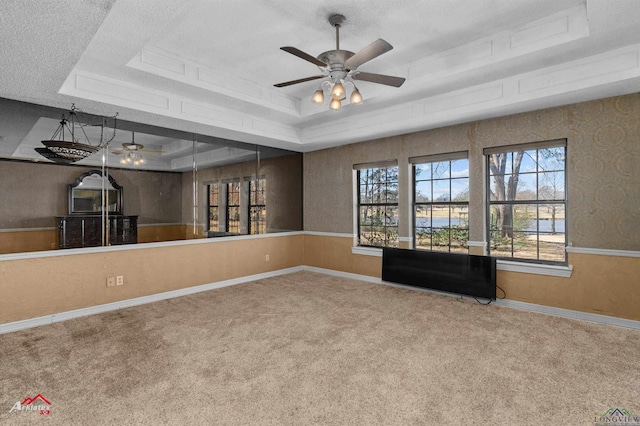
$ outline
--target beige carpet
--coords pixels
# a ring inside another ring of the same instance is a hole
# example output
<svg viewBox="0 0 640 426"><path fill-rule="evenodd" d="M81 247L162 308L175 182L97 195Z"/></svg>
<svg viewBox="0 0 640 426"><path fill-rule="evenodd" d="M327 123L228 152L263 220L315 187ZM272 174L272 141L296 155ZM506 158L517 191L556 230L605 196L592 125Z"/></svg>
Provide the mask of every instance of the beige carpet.
<svg viewBox="0 0 640 426"><path fill-rule="evenodd" d="M0 424L90 425L94 424L251 425L457 425L461 424L524 425L594 425L594 417L615 406L640 414L640 332L520 311L448 297L306 272L301 272L0 336ZM52 404L49 416L25 410L8 413L16 401L40 394Z"/></svg>

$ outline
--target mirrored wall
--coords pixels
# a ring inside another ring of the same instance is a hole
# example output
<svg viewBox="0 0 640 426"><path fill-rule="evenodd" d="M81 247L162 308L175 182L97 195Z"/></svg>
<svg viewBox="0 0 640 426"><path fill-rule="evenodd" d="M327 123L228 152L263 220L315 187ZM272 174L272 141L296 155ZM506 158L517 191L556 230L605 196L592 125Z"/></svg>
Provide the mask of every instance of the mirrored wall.
<svg viewBox="0 0 640 426"><path fill-rule="evenodd" d="M144 243L265 233L296 231L302 230L302 154L294 152L120 120L116 117L96 117L79 111L76 117L80 127L74 132L79 143L100 147L96 152L81 160L72 162L52 161L41 154L42 140L52 140L61 120L70 111L4 99L0 100L0 254L124 244Z"/></svg>

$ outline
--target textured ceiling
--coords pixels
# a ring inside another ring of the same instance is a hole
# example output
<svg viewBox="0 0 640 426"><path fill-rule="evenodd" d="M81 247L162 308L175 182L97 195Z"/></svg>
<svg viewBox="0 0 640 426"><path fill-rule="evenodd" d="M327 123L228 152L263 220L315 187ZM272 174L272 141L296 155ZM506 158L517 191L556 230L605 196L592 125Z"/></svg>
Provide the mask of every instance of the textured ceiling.
<svg viewBox="0 0 640 426"><path fill-rule="evenodd" d="M72 102L92 114L113 115L116 111L122 119L230 140L304 152L320 148L596 98L639 91L640 82L640 2L635 0L397 0L323 0L191 0L7 0L0 2L0 97L67 109ZM277 89L272 84L319 74L315 66L278 48L291 45L314 56L335 48L335 32L326 19L334 12L347 16L340 33L340 48L356 52L380 37L392 44L394 49L360 66L358 70L406 77L406 83L400 89L366 82L357 83L365 101L361 106L346 105L338 112L310 104L310 96L318 87L318 80Z"/></svg>

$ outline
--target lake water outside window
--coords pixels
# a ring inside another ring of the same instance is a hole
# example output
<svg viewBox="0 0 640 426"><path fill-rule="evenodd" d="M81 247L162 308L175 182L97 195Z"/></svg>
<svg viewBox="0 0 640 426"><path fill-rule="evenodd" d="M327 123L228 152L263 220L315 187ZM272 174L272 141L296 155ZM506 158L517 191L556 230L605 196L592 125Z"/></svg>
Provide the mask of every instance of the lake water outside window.
<svg viewBox="0 0 640 426"><path fill-rule="evenodd" d="M469 164L466 152L416 158L410 160L413 165L413 218L414 248L418 249L451 252L468 253L469 225L468 215L469 207Z"/></svg>
<svg viewBox="0 0 640 426"><path fill-rule="evenodd" d="M566 263L566 255L567 235L565 223L566 217L566 140L560 140L514 147L491 148L484 151L487 159L488 210L487 215L488 243L488 251L491 256L536 261L547 263Z"/></svg>
<svg viewBox="0 0 640 426"><path fill-rule="evenodd" d="M398 247L398 168L394 161L393 165L385 166L381 165L377 167L373 165L357 168L358 194L358 245L376 247Z"/></svg>

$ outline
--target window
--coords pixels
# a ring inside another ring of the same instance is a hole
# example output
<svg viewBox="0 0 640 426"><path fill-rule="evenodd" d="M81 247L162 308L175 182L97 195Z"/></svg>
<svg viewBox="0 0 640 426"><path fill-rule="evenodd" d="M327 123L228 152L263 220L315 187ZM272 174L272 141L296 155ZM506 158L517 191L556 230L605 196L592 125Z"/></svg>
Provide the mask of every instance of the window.
<svg viewBox="0 0 640 426"><path fill-rule="evenodd" d="M468 210L469 204L469 162L466 152L411 159L413 174L413 226L414 248L427 250L468 253L467 243L469 236Z"/></svg>
<svg viewBox="0 0 640 426"><path fill-rule="evenodd" d="M357 171L358 193L357 203L358 207L358 245L377 247L398 247L398 168L396 162L377 165L356 166Z"/></svg>
<svg viewBox="0 0 640 426"><path fill-rule="evenodd" d="M208 216L207 220L208 226L208 230L215 231L219 231L219 191L217 182L207 185L207 194Z"/></svg>
<svg viewBox="0 0 640 426"><path fill-rule="evenodd" d="M235 233L240 233L240 188L241 186L239 181L227 182L227 199L226 232Z"/></svg>
<svg viewBox="0 0 640 426"><path fill-rule="evenodd" d="M488 251L491 256L552 263L566 263L566 251L567 237L565 225L566 211L566 140L524 145L486 149L484 153L487 159L487 209Z"/></svg>
<svg viewBox="0 0 640 426"><path fill-rule="evenodd" d="M249 218L248 222L249 226L249 234L262 234L266 233L266 204L265 200L266 182L266 178L262 177L258 179L249 180Z"/></svg>

